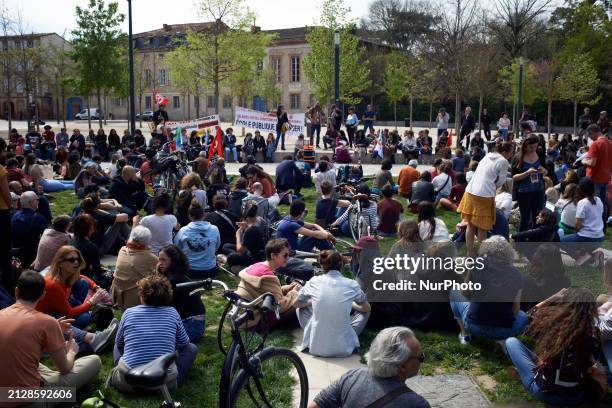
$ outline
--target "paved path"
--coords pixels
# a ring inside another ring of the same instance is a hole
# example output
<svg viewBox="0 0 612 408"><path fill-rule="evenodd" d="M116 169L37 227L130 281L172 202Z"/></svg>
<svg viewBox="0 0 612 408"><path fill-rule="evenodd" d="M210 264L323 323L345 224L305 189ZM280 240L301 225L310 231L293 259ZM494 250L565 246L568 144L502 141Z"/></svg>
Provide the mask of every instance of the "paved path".
<svg viewBox="0 0 612 408"><path fill-rule="evenodd" d="M373 176L381 168L380 164L362 164L364 175L369 175ZM242 163L226 163L225 165L228 175L238 175L240 166L241 167L245 165ZM267 173L273 176L275 175L278 163L258 163ZM404 164L394 164L390 172L396 177L398 176L401 169L407 165ZM427 170L432 166L420 164L417 168L420 172Z"/></svg>
<svg viewBox="0 0 612 408"><path fill-rule="evenodd" d="M432 407L449 408L483 408L490 407L490 404L470 377L465 375L438 375L436 376L418 376L408 380L407 384L412 390L426 398ZM351 369L365 367L361 362L359 354L344 358L323 358L300 352L294 348L304 363L308 375L309 385L309 403L323 389ZM293 332L295 345L300 344L303 336L303 330L298 329ZM294 398L294 406L296 406L297 398Z"/></svg>

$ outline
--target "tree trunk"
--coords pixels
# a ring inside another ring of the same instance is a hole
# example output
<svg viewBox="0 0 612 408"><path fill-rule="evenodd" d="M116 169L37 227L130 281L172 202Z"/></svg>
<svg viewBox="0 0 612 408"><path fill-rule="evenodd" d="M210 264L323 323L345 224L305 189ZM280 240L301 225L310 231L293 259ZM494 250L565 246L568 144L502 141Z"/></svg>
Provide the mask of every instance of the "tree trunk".
<svg viewBox="0 0 612 408"><path fill-rule="evenodd" d="M396 110L397 105L397 101L394 101L394 116L395 128L397 128L397 108Z"/></svg>
<svg viewBox="0 0 612 408"><path fill-rule="evenodd" d="M139 110L140 114L139 119L139 127L142 128L142 92L143 91L139 92ZM129 104L128 106L128 111L129 109Z"/></svg>
<svg viewBox="0 0 612 408"><path fill-rule="evenodd" d="M552 100L549 99L548 101L547 118L547 127L548 139L550 139L551 135L551 120L552 104Z"/></svg>
<svg viewBox="0 0 612 408"><path fill-rule="evenodd" d="M574 107L573 130L573 134L576 135L577 135L577 109L578 101L576 100L574 100Z"/></svg>
<svg viewBox="0 0 612 408"><path fill-rule="evenodd" d="M483 98L483 94L481 91L479 94L479 102L478 117L478 121L479 125L478 126L479 132L480 132L482 128L481 120L482 112Z"/></svg>
<svg viewBox="0 0 612 408"><path fill-rule="evenodd" d="M55 100L56 104L56 119L58 126L60 123L60 117L59 100L59 93L56 88L56 96Z"/></svg>
<svg viewBox="0 0 612 408"><path fill-rule="evenodd" d="M455 99L455 133L456 147L459 147L459 137L460 117L460 102L461 104L459 92L456 92Z"/></svg>
<svg viewBox="0 0 612 408"><path fill-rule="evenodd" d="M88 129L91 129L91 111L90 96L88 93L87 97L87 101L88 119Z"/></svg>
<svg viewBox="0 0 612 408"><path fill-rule="evenodd" d="M434 101L430 100L429 107L429 128L431 129L433 126L432 119L433 121L433 102Z"/></svg>
<svg viewBox="0 0 612 408"><path fill-rule="evenodd" d="M101 90L99 89L97 89L97 101L99 109L98 112L98 116L99 128L103 128L103 116L100 112L102 104Z"/></svg>
<svg viewBox="0 0 612 408"><path fill-rule="evenodd" d="M187 94L187 118L190 119L191 117L190 103L191 99L191 96L188 92Z"/></svg>
<svg viewBox="0 0 612 408"><path fill-rule="evenodd" d="M409 114L410 122L410 129L412 132L413 126L413 97L414 96L410 95L410 110Z"/></svg>
<svg viewBox="0 0 612 408"><path fill-rule="evenodd" d="M103 111L104 115L104 125L108 124L107 123L108 111L107 94L105 91L104 98L104 107Z"/></svg>
<svg viewBox="0 0 612 408"><path fill-rule="evenodd" d="M67 103L65 95L65 91L62 91L62 111L63 127L66 128L66 107L66 103Z"/></svg>
<svg viewBox="0 0 612 408"><path fill-rule="evenodd" d="M198 92L197 99L198 97L197 102L198 102L195 107L196 109L196 117L199 118L200 114L200 104L201 102L200 97Z"/></svg>
<svg viewBox="0 0 612 408"><path fill-rule="evenodd" d="M513 105L513 110L512 119L513 125L512 127L516 138L517 137L518 137L519 122L520 118L518 118L516 114L517 108L517 102L518 101L514 100Z"/></svg>

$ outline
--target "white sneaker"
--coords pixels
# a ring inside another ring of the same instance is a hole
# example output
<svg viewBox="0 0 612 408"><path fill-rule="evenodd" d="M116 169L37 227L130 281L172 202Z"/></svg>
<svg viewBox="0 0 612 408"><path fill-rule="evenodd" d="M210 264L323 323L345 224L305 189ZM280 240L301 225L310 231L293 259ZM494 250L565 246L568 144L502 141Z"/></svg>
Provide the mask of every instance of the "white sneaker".
<svg viewBox="0 0 612 408"><path fill-rule="evenodd" d="M459 332L458 338L461 345L467 345L471 341L471 337L469 335L465 336L460 333Z"/></svg>

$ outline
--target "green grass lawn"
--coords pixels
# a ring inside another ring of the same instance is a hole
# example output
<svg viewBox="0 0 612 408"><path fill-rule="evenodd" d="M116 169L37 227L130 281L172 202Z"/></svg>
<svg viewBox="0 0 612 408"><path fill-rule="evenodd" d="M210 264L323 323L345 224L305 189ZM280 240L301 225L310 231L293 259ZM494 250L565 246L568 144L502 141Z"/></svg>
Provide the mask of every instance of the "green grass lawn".
<svg viewBox="0 0 612 408"><path fill-rule="evenodd" d="M532 399L519 383L511 380L506 373L506 368L511 365L510 361L497 344L488 340L475 339L468 346L460 346L455 333L416 331L427 357L422 367L422 374L427 375L460 373L472 376L479 385L484 393L492 402L501 404L512 403L526 403L530 406L543 406ZM225 303L218 290L203 295L207 311L206 334L198 346L198 357L186 383L171 394L186 407L216 407L218 400L218 383L223 359L216 345L216 331ZM594 268L568 268L567 272L574 285L590 287L596 294L604 291L601 271ZM126 407L156 407L161 400L161 396L157 395L135 398L129 398L109 389L106 393L115 401ZM54 215L70 213L77 201L73 191L55 194L50 206ZM288 347L294 344L289 331L276 331L269 338L268 343ZM313 222L317 195L313 187L302 191L309 210L306 220ZM449 211L439 210L437 216L444 220L451 233L459 219L458 214ZM102 387L107 374L112 367L112 356L102 356L103 368L97 386ZM377 332L367 329L361 336L362 352L366 353ZM396 239L386 237L380 243L382 253L386 254ZM232 287L238 284L233 278L226 276L221 277ZM612 395L609 391L605 406L612 406ZM288 211L288 206L281 206L280 211L285 215ZM606 242L610 242L611 234L608 228ZM414 214L408 214L406 218L415 218ZM287 387L285 383L278 387Z"/></svg>

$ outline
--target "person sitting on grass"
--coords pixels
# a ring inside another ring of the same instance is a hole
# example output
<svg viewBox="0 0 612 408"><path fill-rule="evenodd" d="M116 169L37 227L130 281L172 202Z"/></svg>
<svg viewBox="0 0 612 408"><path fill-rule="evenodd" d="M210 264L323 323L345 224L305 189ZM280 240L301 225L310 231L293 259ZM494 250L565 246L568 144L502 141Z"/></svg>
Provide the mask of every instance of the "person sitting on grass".
<svg viewBox="0 0 612 408"><path fill-rule="evenodd" d="M421 239L425 242L446 242L450 241L450 236L447 228L444 222L439 218L435 217L435 208L432 202L423 201L419 204L418 209L419 232Z"/></svg>
<svg viewBox="0 0 612 408"><path fill-rule="evenodd" d="M452 176L451 163L447 160L443 160L437 167L438 174L432 179L432 183L434 187L434 191L435 197L434 204L437 205L441 199L446 198L450 195L452 186Z"/></svg>
<svg viewBox="0 0 612 408"><path fill-rule="evenodd" d="M335 237L323 228L316 224L308 223L303 220L306 214L306 203L301 200L297 200L291 203L289 215L282 219L279 224L276 233L276 239L284 238L288 241L292 251L297 251L310 252L315 248L321 250L332 249L335 242Z"/></svg>
<svg viewBox="0 0 612 408"><path fill-rule="evenodd" d="M175 245L169 245L164 247L160 251L157 266L157 272L167 277L172 286L173 293L172 300L170 305L176 309L180 316L184 327L191 343L196 343L203 337L205 326L205 308L201 298L198 294L194 295L190 295L190 289L177 289L177 284L191 282L187 274L189 270L189 263L187 258L183 252Z"/></svg>
<svg viewBox="0 0 612 408"><path fill-rule="evenodd" d="M374 236L377 234L378 222L377 205L375 201L371 200L370 195L371 195L370 190L367 184L363 183L357 187L357 194L352 197L353 201L358 200L360 205L360 213L356 215L365 219L364 229L369 227L369 235ZM339 227L343 235L351 237L352 233L348 218L350 210L357 210L357 201L350 205L331 225L331 227Z"/></svg>
<svg viewBox="0 0 612 408"><path fill-rule="evenodd" d="M315 172L314 181L315 187L317 194L321 194L321 184L325 181L329 182L334 189L336 185L336 178L335 169L333 169L327 161L320 159L318 166L318 171Z"/></svg>
<svg viewBox="0 0 612 408"><path fill-rule="evenodd" d="M170 389L175 388L184 382L197 354L197 347L191 343L183 325L180 315L174 307L170 306L173 295L172 286L166 277L160 274L153 274L142 279L138 283L138 288L141 304L125 311L119 324L114 351L114 358L115 366L109 375L109 384L121 391L128 393L134 391L125 378L125 374L131 369L148 363L165 354L177 352L178 356L175 363L171 365L165 382Z"/></svg>
<svg viewBox="0 0 612 408"><path fill-rule="evenodd" d="M298 293L297 315L300 325L304 330L303 340L300 348L301 352L307 349L310 354L323 357L346 357L359 350L359 336L366 326L371 308L364 293L356 281L343 277L341 272L344 266L342 255L334 250L324 250L319 255L319 261L325 274L314 277L305 284Z"/></svg>
<svg viewBox="0 0 612 408"><path fill-rule="evenodd" d="M120 249L116 262L114 277L111 289L114 304L119 309L123 310L140 304L140 300L137 287L139 280L155 272L155 268L158 261L158 257L151 252L150 245L152 235L150 230L143 226L136 226L132 230L128 241L125 246Z"/></svg>
<svg viewBox="0 0 612 408"><path fill-rule="evenodd" d="M189 190L198 202L203 208L207 208L208 205L207 200L207 192L205 188L204 184L200 176L195 172L191 172L184 176L181 180L180 186L182 191Z"/></svg>
<svg viewBox="0 0 612 408"><path fill-rule="evenodd" d="M510 236L515 242L528 242L532 243L537 242L558 242L559 240L557 233L557 227L556 216L549 210L545 208L539 212L536 218L536 224L534 228L519 232Z"/></svg>
<svg viewBox="0 0 612 408"><path fill-rule="evenodd" d="M172 206L171 197L165 192L155 196L153 200L153 214L141 218L137 214L133 219L133 226L141 225L150 230L152 239L150 243L151 251L156 256L162 247L172 244L172 239L173 231L180 229L180 225L174 215L168 213Z"/></svg>
<svg viewBox="0 0 612 408"><path fill-rule="evenodd" d="M98 355L89 355L76 359L80 349L74 338L65 341L64 333L70 333L72 320L65 317L56 318L40 312L35 308L45 292L45 279L38 272L26 270L19 276L15 290L16 303L0 311L0 348L4 350L0 354L0 365L3 369L0 375L0 387L23 388L33 389L57 387L74 387L78 390L96 381L102 365ZM57 369L53 370L40 362L45 352ZM102 340L112 342L112 336L99 336L95 345L98 350Z"/></svg>
<svg viewBox="0 0 612 408"><path fill-rule="evenodd" d="M236 181L232 190L230 194L228 203L229 205L228 211L237 217L241 217L242 213L243 204L242 200L249 194L247 190L248 183L247 179L243 177L239 177Z"/></svg>
<svg viewBox="0 0 612 408"><path fill-rule="evenodd" d="M430 404L421 396L417 394L405 385L406 380L418 375L421 365L424 361L425 357L420 344L412 330L405 327L390 327L380 331L371 344L367 357L367 368L351 369L330 385L315 396L313 402L309 403L308 408L358 408L383 406L390 408L408 407L413 408L430 408Z"/></svg>
<svg viewBox="0 0 612 408"><path fill-rule="evenodd" d="M340 209L347 208L351 205L350 201L334 198L334 189L332 185L329 181L323 181L320 186L321 190L321 194L317 199L316 204L315 223L324 228L332 224L337 217L338 212Z"/></svg>
<svg viewBox="0 0 612 408"><path fill-rule="evenodd" d="M496 209L501 210L504 217L507 221L509 219L512 211L513 204L512 191L513 187L513 183L512 179L507 179L496 191L495 199L495 203Z"/></svg>
<svg viewBox="0 0 612 408"><path fill-rule="evenodd" d="M577 184L570 183L566 187L561 197L555 205L555 214L559 220L558 227L558 234L560 238L575 232L574 228L576 220L576 205L581 198L576 194L577 188Z"/></svg>
<svg viewBox="0 0 612 408"><path fill-rule="evenodd" d="M90 193L81 201L80 208L81 212L88 214L94 218L96 222L95 226L96 228L94 233L91 237L91 241L97 246L100 258L107 254L112 254L116 253L117 249L124 245L129 236L130 230L128 223L130 216L126 213L115 213L107 211L101 209L102 203L97 193Z"/></svg>
<svg viewBox="0 0 612 408"><path fill-rule="evenodd" d="M296 282L282 286L278 278L275 274L276 270L287 266L290 251L289 242L285 239L273 239L266 244L265 251L266 261L253 264L239 273L240 281L236 293L242 298L250 302L265 293L271 293L279 306L280 320L276 320L275 317L266 322L268 324L268 328L272 329L279 324L294 322L296 317L295 311L297 304L298 292L302 287ZM258 326L261 317L259 313L255 312L254 319L246 324L250 327Z"/></svg>
<svg viewBox="0 0 612 408"><path fill-rule="evenodd" d="M392 164L391 160L387 159L382 161L381 166L376 175L372 185L372 193L377 195L381 194L382 189L387 183L394 187L394 191L397 191L397 187L395 187L393 176L391 172Z"/></svg>
<svg viewBox="0 0 612 408"><path fill-rule="evenodd" d="M92 319L91 311L95 305L110 303L110 295L90 279L79 274L85 267L85 263L79 251L71 246L63 246L57 252L45 277L45 292L37 305L37 310L48 314L75 319L72 325L78 328L85 328L91 323Z"/></svg>
<svg viewBox="0 0 612 408"><path fill-rule="evenodd" d="M485 267L481 269L475 268L471 269L465 280L482 284L482 291L464 291L463 295L457 291L450 291L450 306L460 330L458 337L461 344L466 344L470 342L472 336L481 337L499 341L522 333L529 322L528 317L520 309L523 280L522 275L512 264L516 254L508 242L502 236L492 236L481 243L478 253L479 257L486 258L484 262Z"/></svg>
<svg viewBox="0 0 612 408"><path fill-rule="evenodd" d="M109 193L110 197L115 199L123 206L122 213L127 213L130 217L135 215L144 205L149 197L145 190L145 185L142 179L137 176L136 170L132 166L126 165L121 170L121 174L113 179L110 186Z"/></svg>
<svg viewBox="0 0 612 408"><path fill-rule="evenodd" d="M203 279L216 276L217 272L216 253L220 246L221 241L219 229L204 219L204 210L198 203L193 202L189 209L189 217L191 221L188 225L180 229L175 237L174 242L185 254L188 258L190 267L189 276L193 279Z"/></svg>
<svg viewBox="0 0 612 408"><path fill-rule="evenodd" d="M91 242L90 238L96 230L96 221L90 214L82 213L77 216L74 222L73 227L74 238L69 243L79 250L85 262L85 268L80 272L84 275L92 279L97 283L103 285L107 288L110 282L103 282L103 274L100 262L100 256L97 246Z"/></svg>
<svg viewBox="0 0 612 408"><path fill-rule="evenodd" d="M242 221L237 223L238 227L235 234L235 244L225 244L222 248L223 253L227 256L227 262L232 270L244 268L257 262L261 262L265 260L265 244L267 240L267 235L268 223L262 218L258 216L258 206L254 203L248 203L245 209Z"/></svg>
<svg viewBox="0 0 612 408"><path fill-rule="evenodd" d="M378 231L379 235L384 236L395 236L397 232L397 225L401 218L403 210L403 207L401 203L393 199L394 191L391 185L387 184L382 189L383 199L378 204L378 214L379 218Z"/></svg>
<svg viewBox="0 0 612 408"><path fill-rule="evenodd" d="M39 242L36 258L32 265L33 269L40 271L46 268L50 265L53 258L58 249L63 246L68 244L70 240L70 236L67 231L71 225L71 218L67 215L61 215L54 218L52 224L52 228L49 228L44 231Z"/></svg>
<svg viewBox="0 0 612 408"><path fill-rule="evenodd" d="M597 324L598 311L592 291L585 288L571 287L560 291L535 307L533 318L527 333L535 338L535 352L531 351L518 338L512 337L505 340L506 350L514 366L508 369L512 376L521 382L529 394L539 401L552 405L563 405L596 404L605 397L605 389L593 381L599 369L595 364L600 348L600 336Z"/></svg>
<svg viewBox="0 0 612 408"><path fill-rule="evenodd" d="M419 204L424 201L430 202L434 202L435 198L434 187L431 181L431 175L429 171L425 171L421 173L417 181L413 182L411 190L409 211L413 213L417 213Z"/></svg>
<svg viewBox="0 0 612 408"><path fill-rule="evenodd" d="M464 173L460 172L455 174L455 184L451 188L450 193L448 197L441 198L439 202L440 206L448 210L452 211L456 211L462 198L464 194L467 183Z"/></svg>

